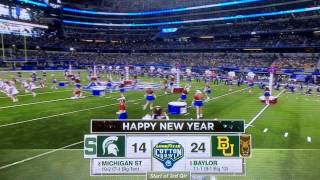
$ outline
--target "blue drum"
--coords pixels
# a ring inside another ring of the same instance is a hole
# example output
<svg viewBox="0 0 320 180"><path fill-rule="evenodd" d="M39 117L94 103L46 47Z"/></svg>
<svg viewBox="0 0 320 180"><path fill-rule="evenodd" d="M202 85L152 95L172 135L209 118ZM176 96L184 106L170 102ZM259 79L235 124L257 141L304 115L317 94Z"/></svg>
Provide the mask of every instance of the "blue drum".
<svg viewBox="0 0 320 180"><path fill-rule="evenodd" d="M59 87L63 87L61 88L66 87L68 82L64 81L60 81L59 83Z"/></svg>
<svg viewBox="0 0 320 180"><path fill-rule="evenodd" d="M92 87L92 95L95 96L105 96L105 90L106 88L102 86L95 86L97 87Z"/></svg>
<svg viewBox="0 0 320 180"><path fill-rule="evenodd" d="M168 105L168 112L172 115L177 115L186 114L187 112L187 103L185 102L170 102Z"/></svg>

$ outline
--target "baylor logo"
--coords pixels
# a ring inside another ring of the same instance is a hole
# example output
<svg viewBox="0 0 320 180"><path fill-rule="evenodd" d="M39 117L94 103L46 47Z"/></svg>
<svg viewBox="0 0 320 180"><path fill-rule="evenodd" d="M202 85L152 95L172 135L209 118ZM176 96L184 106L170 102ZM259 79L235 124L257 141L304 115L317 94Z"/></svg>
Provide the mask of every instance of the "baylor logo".
<svg viewBox="0 0 320 180"><path fill-rule="evenodd" d="M218 139L218 145L217 149L220 150L222 150L223 155L226 156L233 156L234 152L234 144L230 144L229 142L229 138L226 136L221 136L217 137Z"/></svg>
<svg viewBox="0 0 320 180"><path fill-rule="evenodd" d="M124 157L125 155L125 137L123 136L98 136L97 139L97 157Z"/></svg>
<svg viewBox="0 0 320 180"><path fill-rule="evenodd" d="M213 136L211 137L212 147L212 156L217 157L232 157L239 156L239 136Z"/></svg>

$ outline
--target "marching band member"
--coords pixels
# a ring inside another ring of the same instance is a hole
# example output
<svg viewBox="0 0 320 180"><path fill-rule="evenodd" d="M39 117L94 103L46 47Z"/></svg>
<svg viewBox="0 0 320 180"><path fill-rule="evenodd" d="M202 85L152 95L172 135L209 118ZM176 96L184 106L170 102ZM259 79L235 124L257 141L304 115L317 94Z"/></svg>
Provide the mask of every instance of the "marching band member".
<svg viewBox="0 0 320 180"><path fill-rule="evenodd" d="M275 90L278 90L279 91L281 87L280 83L278 81L275 86Z"/></svg>
<svg viewBox="0 0 320 180"><path fill-rule="evenodd" d="M252 94L252 90L254 86L254 82L253 79L248 79L247 85L248 83L248 88L249 90L248 89L249 94Z"/></svg>
<svg viewBox="0 0 320 180"><path fill-rule="evenodd" d="M39 82L40 88L45 88L45 84L44 80L41 79Z"/></svg>
<svg viewBox="0 0 320 180"><path fill-rule="evenodd" d="M33 97L37 96L36 95L35 91L36 87L36 86L31 80L27 80L28 85L28 89L32 94Z"/></svg>
<svg viewBox="0 0 320 180"><path fill-rule="evenodd" d="M118 114L118 119L121 120L125 120L127 119L126 104L125 98L124 99L123 97L118 99L119 101L119 109L117 113L115 114Z"/></svg>
<svg viewBox="0 0 320 180"><path fill-rule="evenodd" d="M74 80L75 86L80 88L81 87L81 83L80 76L74 76Z"/></svg>
<svg viewBox="0 0 320 180"><path fill-rule="evenodd" d="M25 93L29 93L28 86L29 88L29 85L27 81L22 81L21 85L25 92Z"/></svg>
<svg viewBox="0 0 320 180"><path fill-rule="evenodd" d="M8 96L11 98L13 102L18 102L17 95L19 93L15 86L14 87L14 83L15 82L12 81L8 82Z"/></svg>
<svg viewBox="0 0 320 180"><path fill-rule="evenodd" d="M167 78L164 78L162 82L163 89L165 94L168 94L168 82Z"/></svg>
<svg viewBox="0 0 320 180"><path fill-rule="evenodd" d="M0 92L4 92L4 81L3 83L2 79L0 79Z"/></svg>
<svg viewBox="0 0 320 180"><path fill-rule="evenodd" d="M232 88L233 82L233 77L232 76L228 76L227 83L227 84L229 88L229 92L233 90Z"/></svg>
<svg viewBox="0 0 320 180"><path fill-rule="evenodd" d="M57 79L55 78L53 78L52 83L51 89L58 89L57 83Z"/></svg>
<svg viewBox="0 0 320 180"><path fill-rule="evenodd" d="M157 120L164 119L169 120L169 117L166 112L164 112L160 106L156 106L153 110L152 117L153 120Z"/></svg>
<svg viewBox="0 0 320 180"><path fill-rule="evenodd" d="M68 79L68 75L69 73L67 69L65 69L64 72L64 78L67 79Z"/></svg>
<svg viewBox="0 0 320 180"><path fill-rule="evenodd" d="M210 100L210 96L212 92L211 88L209 84L210 83L206 83L204 90L204 92L206 96L206 101L209 101Z"/></svg>
<svg viewBox="0 0 320 180"><path fill-rule="evenodd" d="M269 101L270 96L271 96L269 87L266 87L265 90L264 94L265 100L266 105L270 105L270 99Z"/></svg>
<svg viewBox="0 0 320 180"><path fill-rule="evenodd" d="M8 96L9 96L8 91L9 93L9 81L5 81L3 84L3 88L2 88L4 93Z"/></svg>
<svg viewBox="0 0 320 180"><path fill-rule="evenodd" d="M194 96L193 106L194 105L196 107L197 119L203 118L203 114L202 109L204 96L202 92L200 90L196 90L196 92Z"/></svg>
<svg viewBox="0 0 320 180"><path fill-rule="evenodd" d="M37 80L37 73L35 72L33 72L31 76L33 82L36 82Z"/></svg>
<svg viewBox="0 0 320 180"><path fill-rule="evenodd" d="M42 75L44 80L46 80L47 74L47 72L45 71L43 71L43 75Z"/></svg>
<svg viewBox="0 0 320 180"><path fill-rule="evenodd" d="M179 101L184 102L188 99L187 98L188 90L186 86L181 93L180 96Z"/></svg>
<svg viewBox="0 0 320 180"><path fill-rule="evenodd" d="M125 84L123 83L122 82L119 86L119 90L121 97L125 98L124 97L126 96L124 96L125 90Z"/></svg>
<svg viewBox="0 0 320 180"><path fill-rule="evenodd" d="M172 92L173 94L174 88L175 79L174 76L171 76L169 84L171 94Z"/></svg>
<svg viewBox="0 0 320 180"><path fill-rule="evenodd" d="M134 74L133 79L132 89L135 89L138 83L138 77L139 76L135 75Z"/></svg>
<svg viewBox="0 0 320 180"><path fill-rule="evenodd" d="M304 88L303 83L300 83L300 92L302 96L304 92Z"/></svg>
<svg viewBox="0 0 320 180"><path fill-rule="evenodd" d="M155 99L155 95L153 90L151 88L147 88L146 92L145 93L146 104L143 106L143 110L147 110L145 109L149 106L147 105L150 105L150 110L154 109L153 108L153 103Z"/></svg>
<svg viewBox="0 0 320 180"><path fill-rule="evenodd" d="M16 76L15 77L15 78L17 82L21 82L22 76L21 72L17 72Z"/></svg>
<svg viewBox="0 0 320 180"><path fill-rule="evenodd" d="M288 88L289 92L294 93L295 91L295 86L293 82L291 82L288 84Z"/></svg>
<svg viewBox="0 0 320 180"><path fill-rule="evenodd" d="M73 92L73 96L74 94L73 98L76 99L81 98L82 97L82 93L80 88L78 87L76 87Z"/></svg>
<svg viewBox="0 0 320 180"><path fill-rule="evenodd" d="M312 94L312 89L309 85L306 92L306 94L307 96L311 96Z"/></svg>
<svg viewBox="0 0 320 180"><path fill-rule="evenodd" d="M107 89L108 89L111 94L112 92L112 87L113 89L112 84L112 83L111 79L108 79L107 85Z"/></svg>

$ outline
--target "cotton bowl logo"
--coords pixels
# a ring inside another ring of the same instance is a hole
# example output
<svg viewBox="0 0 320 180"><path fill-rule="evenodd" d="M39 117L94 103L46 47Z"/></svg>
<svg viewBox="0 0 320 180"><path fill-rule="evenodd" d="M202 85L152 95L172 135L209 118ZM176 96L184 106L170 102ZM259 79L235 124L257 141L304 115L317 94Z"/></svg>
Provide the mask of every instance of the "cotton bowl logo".
<svg viewBox="0 0 320 180"><path fill-rule="evenodd" d="M153 157L162 162L165 168L169 169L173 167L174 163L175 163L182 158L183 158L184 154L184 149L180 143L173 141L162 141L154 146L153 151Z"/></svg>

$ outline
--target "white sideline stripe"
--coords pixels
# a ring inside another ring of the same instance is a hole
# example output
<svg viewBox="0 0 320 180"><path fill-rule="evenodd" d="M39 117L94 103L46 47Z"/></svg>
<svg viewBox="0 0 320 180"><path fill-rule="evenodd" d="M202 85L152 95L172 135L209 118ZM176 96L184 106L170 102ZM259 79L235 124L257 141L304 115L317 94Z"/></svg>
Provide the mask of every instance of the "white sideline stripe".
<svg viewBox="0 0 320 180"><path fill-rule="evenodd" d="M52 115L49 116L36 118L28 120L22 121L17 122L13 123L6 124L0 125L0 128L14 125L21 124L29 122L36 121L49 118L61 116L66 115L72 114L80 112L87 111L91 110L98 109L111 106L116 105L119 103L114 103L112 104L111 104L95 107L85 109L74 111L68 112ZM127 102L135 102L143 99L145 98L140 98L140 99L129 101Z"/></svg>
<svg viewBox="0 0 320 180"><path fill-rule="evenodd" d="M0 125L0 128L14 125L21 124L29 122L36 121L49 118L61 116L66 115L72 114L80 112L92 110L101 108L110 106L119 104L117 103L112 103L114 104L110 104L96 107L90 108L74 111L62 113L48 116L36 118L28 120L16 122L15 123L11 123L2 125Z"/></svg>
<svg viewBox="0 0 320 180"><path fill-rule="evenodd" d="M250 126L251 126L252 123L259 117L260 117L260 115L271 105L267 105L263 107L258 113L249 123L245 125L245 129L246 129Z"/></svg>
<svg viewBox="0 0 320 180"><path fill-rule="evenodd" d="M85 109L74 111L62 113L48 116L36 118L28 120L22 121L11 123L0 125L0 128L5 127L6 127L19 124L23 124L28 122L37 121L44 119L66 115L72 114L85 111L91 110L98 109L110 106L116 105L119 103L115 103L111 104L95 107ZM140 99L128 101L129 102L135 102L143 99L145 98L140 98ZM226 96L227 95L223 95L216 97L216 99L222 97ZM243 88L245 89L237 90L240 91L247 89L248 88ZM159 95L158 97L165 96L163 95ZM233 93L237 92L238 91L234 91ZM231 94L232 93L227 93L227 94Z"/></svg>
<svg viewBox="0 0 320 180"><path fill-rule="evenodd" d="M246 129L252 125L260 116L270 105L265 105L258 113L249 123L245 125L245 129ZM275 97L277 98L284 92L286 91L284 90L283 90Z"/></svg>
<svg viewBox="0 0 320 180"><path fill-rule="evenodd" d="M66 148L74 146L78 144L83 143L83 141L80 141L75 143L56 149L54 149L50 151L43 153L39 154L35 156L30 157L19 161L17 161L13 163L3 166L0 167L0 170L13 166L15 166L15 165L23 163L37 158L50 154L60 150L66 149ZM135 100L131 101L133 102L137 101L143 99L145 98L143 98ZM282 93L283 92L279 93L277 97ZM16 123L20 123L22 122L18 122ZM82 111L84 110L79 110ZM228 94L230 94L229 92ZM117 104L116 102L115 104ZM1 125L0 127L2 127Z"/></svg>
<svg viewBox="0 0 320 180"><path fill-rule="evenodd" d="M0 167L0 170L2 170L6 168L10 168L9 167L17 165L25 162L30 161L37 158L53 153L57 151L71 147L77 145L81 143L83 143L83 141L79 141L79 142L74 143L60 148L51 150L52 151L47 151L47 152L39 154L35 156L30 157L19 161L17 161L13 163L8 164Z"/></svg>
<svg viewBox="0 0 320 180"><path fill-rule="evenodd" d="M205 102L210 102L212 100L218 99L222 97L227 96L231 94L237 93L237 92L246 90L247 89L249 88L244 88L242 89L228 93L215 97L212 98ZM191 105L186 108L191 108L194 106L192 105Z"/></svg>
<svg viewBox="0 0 320 180"><path fill-rule="evenodd" d="M226 96L227 96L231 94L237 93L238 92L243 91L249 88L244 88L239 90L238 90L230 92L231 93L228 93L215 97L212 98L207 101L207 102L211 102L209 101L216 99Z"/></svg>
<svg viewBox="0 0 320 180"><path fill-rule="evenodd" d="M4 166L2 166L1 165L0 170L13 166L14 166L18 164L24 163L25 162L30 161L37 158L53 153L60 150L66 149L66 148L74 146L78 144L83 143L83 141L81 141L74 143L57 149L54 149L50 151L36 155L37 156L33 156L19 161L13 162L15 163L8 164ZM134 102L145 98L139 98L141 99L133 100L131 101ZM117 104L116 102L115 104Z"/></svg>
<svg viewBox="0 0 320 180"><path fill-rule="evenodd" d="M59 93L64 92L71 91L73 90L64 90L60 91L54 91L39 93L35 93L38 95L46 94ZM29 96L32 96L32 94L25 94L21 95L16 96L18 97ZM7 98L9 97L0 97L2 99Z"/></svg>
<svg viewBox="0 0 320 180"><path fill-rule="evenodd" d="M0 107L0 109L5 109L17 107L32 105L39 104L54 102L67 100L71 100L70 96L69 98L56 99L54 100L42 101L30 103L23 104L19 104L15 105L7 106Z"/></svg>

